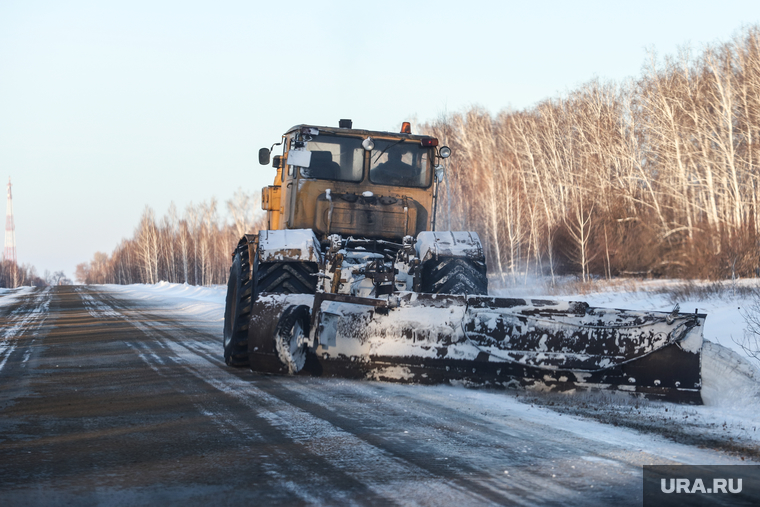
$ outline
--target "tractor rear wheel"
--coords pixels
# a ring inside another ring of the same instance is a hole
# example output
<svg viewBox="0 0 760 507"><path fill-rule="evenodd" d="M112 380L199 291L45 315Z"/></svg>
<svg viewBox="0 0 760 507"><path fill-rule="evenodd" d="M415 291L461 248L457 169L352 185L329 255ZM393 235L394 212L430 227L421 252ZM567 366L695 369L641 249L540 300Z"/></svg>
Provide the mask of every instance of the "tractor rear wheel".
<svg viewBox="0 0 760 507"><path fill-rule="evenodd" d="M425 262L422 267L421 286L421 292L438 294L473 295L487 295L488 289L486 266L484 262L458 257L441 257L437 259L433 258Z"/></svg>
<svg viewBox="0 0 760 507"><path fill-rule="evenodd" d="M255 271L256 279L256 285L255 290L256 294L271 293L312 294L316 292L317 279L315 275L319 269L316 263L298 262L266 262L257 264Z"/></svg>

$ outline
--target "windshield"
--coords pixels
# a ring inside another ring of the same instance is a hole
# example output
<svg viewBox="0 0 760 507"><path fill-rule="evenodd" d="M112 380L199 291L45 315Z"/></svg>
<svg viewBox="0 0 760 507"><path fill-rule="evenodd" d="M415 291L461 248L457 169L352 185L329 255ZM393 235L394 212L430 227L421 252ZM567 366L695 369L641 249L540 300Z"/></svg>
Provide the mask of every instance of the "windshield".
<svg viewBox="0 0 760 507"><path fill-rule="evenodd" d="M421 187L427 187L430 183L429 149L422 147L419 141L394 141L376 140L374 149L371 154L370 171L370 181L376 184Z"/></svg>
<svg viewBox="0 0 760 507"><path fill-rule="evenodd" d="M306 144L307 150L311 152L311 160L308 168L301 168L301 176L308 178L336 180L357 182L362 180L363 172L364 150L361 145L361 139L318 135Z"/></svg>

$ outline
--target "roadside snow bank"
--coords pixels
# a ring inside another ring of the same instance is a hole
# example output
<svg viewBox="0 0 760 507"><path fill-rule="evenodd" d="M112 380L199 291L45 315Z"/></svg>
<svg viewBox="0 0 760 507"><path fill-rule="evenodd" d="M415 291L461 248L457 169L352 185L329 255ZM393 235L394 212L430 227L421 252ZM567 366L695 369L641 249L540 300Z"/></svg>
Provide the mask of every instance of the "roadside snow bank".
<svg viewBox="0 0 760 507"><path fill-rule="evenodd" d="M172 283L162 281L156 284L110 285L101 286L119 297L139 301L154 307L156 312L169 312L173 317L178 314L184 318L205 326L209 332L221 337L224 319L226 287L221 285L206 287Z"/></svg>
<svg viewBox="0 0 760 507"><path fill-rule="evenodd" d="M760 402L760 371L736 352L713 342L705 341L703 346L702 363L702 397L705 405L743 410L749 404L755 405L752 410L760 414Z"/></svg>
<svg viewBox="0 0 760 507"><path fill-rule="evenodd" d="M25 286L11 289L7 288L0 288L0 306L5 306L13 304L16 304L16 300L20 297L29 294L33 292L38 289L35 287Z"/></svg>
<svg viewBox="0 0 760 507"><path fill-rule="evenodd" d="M136 299L154 299L158 296L167 301L173 304L181 300L191 300L215 303L224 303L224 299L226 292L226 287L221 285L211 286L197 286L186 284L179 284L162 281L156 284L108 285L102 286L112 291L120 292Z"/></svg>

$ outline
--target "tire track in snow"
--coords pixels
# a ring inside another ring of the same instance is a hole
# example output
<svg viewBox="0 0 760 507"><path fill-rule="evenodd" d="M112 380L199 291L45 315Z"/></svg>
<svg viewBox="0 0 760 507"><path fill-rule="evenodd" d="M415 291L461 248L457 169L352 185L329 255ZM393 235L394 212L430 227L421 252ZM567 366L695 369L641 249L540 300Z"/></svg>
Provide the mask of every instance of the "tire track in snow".
<svg viewBox="0 0 760 507"><path fill-rule="evenodd" d="M641 464L672 462L666 456L693 463L716 455L691 448L663 443L667 451L651 453L661 443L649 441L641 450L636 431L622 431L603 424L565 417L544 409L532 409L508 395L498 395L482 391L440 388L298 377L268 377L227 368L221 360L221 340L184 323L161 319L141 319L153 338L150 346L170 354L191 375L226 395L212 412L251 441L259 441L250 432L272 436L263 426L274 428L312 455L323 457L331 468L351 468L351 476L385 499L407 504L413 498L421 503L505 504L632 505L641 503ZM253 417L243 421L224 402L245 404ZM136 311L117 299L102 294L126 313ZM582 487L594 487L604 495L580 496ZM500 396L498 411L487 406ZM492 415L482 415L483 402ZM281 454L282 460L293 460L291 454ZM304 493L300 496L305 502L313 502ZM411 415L400 413L407 406ZM306 474L314 470L301 467Z"/></svg>
<svg viewBox="0 0 760 507"><path fill-rule="evenodd" d="M121 314L113 310L109 305L98 302L83 286L75 286L75 291L79 296L85 308L91 316L98 320L102 320L104 318L110 318L120 319L124 318Z"/></svg>
<svg viewBox="0 0 760 507"><path fill-rule="evenodd" d="M551 477L552 473L544 474L538 470L524 475L521 483L516 483L514 475L509 478L511 485L506 489L504 477L486 474L464 461L459 461L455 466L460 473L459 477L452 478L450 471L457 458L436 463L435 452L425 449L424 456L416 456L407 444L397 442L380 435L373 435L356 428L356 421L336 414L330 407L330 401L321 397L322 391L328 392L338 380L327 380L320 383L324 390L308 388L308 393L295 391L287 388L295 383L298 390L304 389L303 378L265 377L268 390L257 389L254 395L261 397L263 392L272 402L272 394L280 402L331 425L334 429L354 435L364 444L380 451L414 470L415 482L421 482L420 473L429 478L436 477L446 480L449 497L452 490L459 492L466 502L472 502L476 497L478 503L502 503L507 502L519 505L543 504L549 499L567 497L575 492L555 481L546 481L545 475ZM178 323L150 325L153 329L162 334L161 340L178 355L185 355L188 362L195 362L199 365L192 373L222 391L233 396L242 397L243 403L250 403L252 384L248 381L238 379L238 385L232 386L227 382L203 376L202 371L212 371L208 362L222 369L227 368L219 357L220 345L216 339L214 345L200 341L188 341L188 337L197 334L192 328ZM381 384L353 383L370 391ZM442 406L428 403L430 411L440 413ZM315 431L309 430L296 436L309 438ZM408 499L401 493L396 499L403 504ZM292 433L294 420L289 420L285 424ZM379 481L386 495L388 489L384 481ZM367 391L365 398L370 399L377 394ZM535 433L521 437L535 439ZM380 418L385 410L374 411ZM191 354L187 354L177 347L187 349ZM393 475L398 477L399 471L393 469ZM480 434L489 434L486 427ZM185 330L179 331L175 328L179 325ZM471 479L460 475L476 476ZM456 449L449 454L456 456ZM415 452L421 447L414 445ZM256 407L262 402L258 398ZM462 441L461 446L466 446L466 442ZM329 435L323 438L336 438ZM326 382L332 383L328 388Z"/></svg>
<svg viewBox="0 0 760 507"><path fill-rule="evenodd" d="M147 327L138 322L135 322L105 302L97 300L82 287L77 287L76 290L89 314L97 320L110 319L116 319L124 321L135 327L148 337L155 338ZM148 367L165 380L170 381L164 373L165 359L158 355L147 343L140 341L124 341L124 344L136 354ZM194 408L201 414L210 419L224 436L232 434L222 421L220 415L211 411L197 403L193 403ZM177 392L184 393L185 389L180 385L173 386Z"/></svg>
<svg viewBox="0 0 760 507"><path fill-rule="evenodd" d="M218 391L233 399L246 407L251 416L250 421L242 421L229 410L228 403L223 401L208 411L220 423L241 432L243 440L263 443L261 428L264 423L283 437L303 448L304 456L322 463L319 467L324 469L333 468L355 482L357 487L370 488L364 495L377 496L371 503L388 502L408 503L410 488L415 490L414 496L420 496L421 491L426 490L425 496L457 502L488 504L497 500L451 483L447 479L418 466L382 448L371 444L352 433L259 388L252 382L242 379L228 370L222 361L217 359L219 344L217 340L214 347L202 340L188 338L199 333L187 328L177 331L175 322L170 325L141 322L127 317L122 312L121 316L164 349L172 352L170 360L181 364L189 374ZM306 477L315 473L312 468L299 466L292 456L283 454L279 459L271 461L268 465L274 468L278 462L288 463L288 473ZM140 348L140 356L147 364L155 354L146 352L147 343L133 346ZM302 500L309 502L316 494L310 491ZM322 499L328 501L341 491L334 491ZM367 464L371 464L376 474L367 474ZM319 497L324 495L325 485L321 484ZM503 502L506 498L500 494L497 502ZM394 487L388 488L389 483L395 483ZM157 366L152 363L151 368L157 370ZM105 304L101 298L100 305Z"/></svg>
<svg viewBox="0 0 760 507"><path fill-rule="evenodd" d="M542 505L555 499L573 497L577 492L554 480L550 471L532 470L522 475L511 462L512 476L504 477L503 465L499 467L498 474L478 469L465 460L458 459L456 448L445 449L451 458L436 459L436 450L401 440L395 435L373 434L371 425L358 424L351 418L337 413L330 408L331 401L319 395L332 391L336 385L348 384L366 392L361 398L371 399L377 395L371 391L382 384L321 379L317 388L304 386L305 378L263 377L255 383L267 386L262 389L232 373L219 358L220 342L214 336L214 345L189 337L201 335L188 326L175 322L150 325L164 345L194 367L189 370L193 375L246 404L253 410L260 409L262 404L285 405L289 410L276 409L277 418L269 421L306 447L313 440L340 440L342 434L350 434L361 443L339 450L337 457L326 456L329 462L342 464L344 453L355 453L362 445L374 451L356 456L357 476L386 497L402 504L408 503L410 497L427 496L428 499L448 499L445 503ZM376 461L379 453L402 465L404 469L388 468L386 461L377 464L379 478L363 474L362 465ZM386 407L372 411L367 416L382 419L389 406L396 405L390 401ZM453 435L453 430L445 439L466 447L467 440ZM314 421L319 421L333 431L320 431ZM431 482L446 486L431 490ZM324 449L314 448L315 453L325 456ZM430 405L431 410L440 412L442 407ZM536 439L535 431L523 438ZM585 498L584 504L591 505L595 501ZM620 504L625 504L625 498L618 498ZM432 491L421 494L424 488ZM422 449L421 455L414 455Z"/></svg>
<svg viewBox="0 0 760 507"><path fill-rule="evenodd" d="M430 490L431 497L470 502L486 503L490 500L467 488L459 488L445 482L442 478L391 452L387 448L375 445L336 424L253 385L232 374L225 379L208 373L210 369L220 367L186 347L169 339L165 342L180 357L187 362L187 369L191 374L246 406L308 452L323 457L329 464L345 470L347 474L364 483L387 501L390 492L404 486L400 483L389 489L387 484L397 482L398 477L410 477L409 482L416 483L415 489L421 485ZM365 463L372 463L377 470L373 481L366 481ZM403 503L407 497L403 492L393 500Z"/></svg>
<svg viewBox="0 0 760 507"><path fill-rule="evenodd" d="M50 302L50 288L46 286L43 290L33 292L28 295L24 295L25 303L11 312L7 318L8 322L0 337L0 371L1 373L11 355L16 350L19 339L22 335L29 335L40 329L46 318ZM24 367L31 357L32 349L28 348L25 352L20 364ZM33 344L35 338L31 339L29 346Z"/></svg>
<svg viewBox="0 0 760 507"><path fill-rule="evenodd" d="M562 498L574 492L554 480L547 484L539 471L526 474L522 484L515 483L514 475L508 479L512 484L506 488L504 476L487 474L465 462L452 458L437 462L433 452L428 450L421 456L414 456L421 446L410 446L379 435L370 435L361 428L356 428L355 421L337 415L329 407L331 401L325 400L320 404L314 402L313 395L319 390L309 388L308 393L297 393L283 386L304 380L284 377L269 377L267 394L274 394L277 399L327 423L340 430L354 435L367 445L384 453L414 470L414 479L407 482L417 488L422 481L420 474L430 478L434 477L446 482L447 495L440 493L441 497L450 497L454 500L463 499L467 503L492 503L500 504L507 502L519 505L543 504L550 498ZM219 358L220 346L216 337L213 345L200 341L187 341L187 337L197 334L192 328L176 323L170 325L154 325L155 329L169 336L168 347L174 347L176 353L183 354L175 347L179 346L189 349L193 354L188 356L190 361L199 359L210 362L222 369L227 368ZM216 388L234 396L251 392L251 382L245 381L232 388L227 384L223 385L212 380ZM394 496L398 502L405 503L408 499L403 492ZM379 480L380 488L388 495L387 482ZM460 476L452 478L451 469L456 468ZM360 382L355 385L374 386L384 384L369 384ZM245 403L251 394L243 394ZM367 393L367 398L372 398L376 393ZM394 470L392 475L399 478L398 471ZM177 325L185 329L181 332L176 330ZM441 406L431 408L440 412ZM197 376L202 367L193 372ZM297 384L297 389L303 388L303 384ZM334 384L337 380L326 380ZM499 467L499 475L504 472ZM331 385L324 390L329 392ZM453 490L459 494L452 495Z"/></svg>
<svg viewBox="0 0 760 507"><path fill-rule="evenodd" d="M215 394L220 390L227 394L231 392L228 384L210 381L206 376L200 374L191 364L200 362L232 380L241 381L231 374L220 369L220 365L209 363L198 357L196 353L167 339L157 326L151 325L120 313L119 318L126 321L152 340L148 342L129 343L130 348L138 353L138 357L169 383L176 392L192 400L203 396L203 405L192 402L198 412L208 417L215 426L225 428L220 432L232 439L242 448L250 448L255 457L257 447L266 449L266 454L258 454L267 473L278 480L281 487L296 495L304 502L327 504L351 502L361 504L389 504L388 499L370 490L363 484L340 469L331 469L332 463L306 451L295 461L293 455L282 451L272 441L289 440L298 445L285 430L289 424L276 414L282 407L266 410L248 397L241 398L238 392L233 399ZM189 375L180 378L164 375L160 366L154 363L155 353L146 353L150 343L165 350L165 362L179 365ZM338 476L337 482L341 484L341 490L330 490L316 471ZM298 487L286 479L293 476L307 478L313 482L313 488ZM233 409L240 408L242 398L246 415L241 416ZM199 381L202 386L200 393L196 383L187 381L188 376ZM235 389L249 387L246 382ZM208 397L208 388L213 389L213 393ZM111 312L119 312L117 308L111 307ZM357 503L356 498L365 499ZM99 313L107 314L107 310Z"/></svg>

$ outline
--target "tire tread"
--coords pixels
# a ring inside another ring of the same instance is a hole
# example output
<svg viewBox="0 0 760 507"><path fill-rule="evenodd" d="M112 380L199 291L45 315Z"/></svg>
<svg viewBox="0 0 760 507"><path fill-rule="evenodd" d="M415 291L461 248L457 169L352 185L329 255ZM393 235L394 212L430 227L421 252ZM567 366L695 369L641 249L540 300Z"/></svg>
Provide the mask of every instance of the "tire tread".
<svg viewBox="0 0 760 507"><path fill-rule="evenodd" d="M427 293L441 294L474 295L487 295L488 291L487 273L485 263L465 258L453 257L443 257L437 259L433 258L423 264L421 291Z"/></svg>

